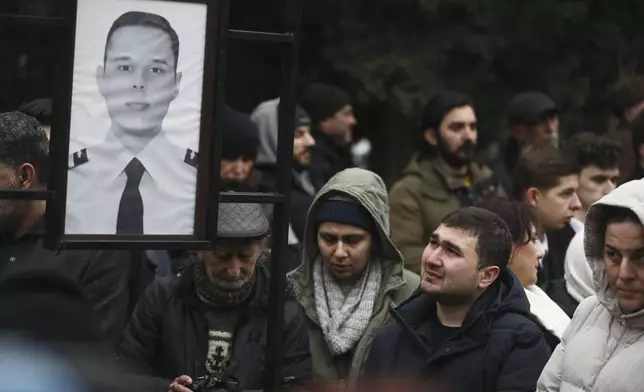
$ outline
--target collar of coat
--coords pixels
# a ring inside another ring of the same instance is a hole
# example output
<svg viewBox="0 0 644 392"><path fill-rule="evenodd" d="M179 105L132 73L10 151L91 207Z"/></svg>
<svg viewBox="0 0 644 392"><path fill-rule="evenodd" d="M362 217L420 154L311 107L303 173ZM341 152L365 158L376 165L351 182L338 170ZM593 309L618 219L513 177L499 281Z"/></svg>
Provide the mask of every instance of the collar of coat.
<svg viewBox="0 0 644 392"><path fill-rule="evenodd" d="M436 191L440 189L449 193L459 189L468 188L463 182L461 176L456 176L454 170L452 169L438 157L429 157L423 154L416 153L412 158L409 164L403 172L403 175L410 175L420 177L427 188ZM471 186L483 183L493 177L493 173L487 166L481 165L473 161L467 167L467 172L471 181Z"/></svg>
<svg viewBox="0 0 644 392"><path fill-rule="evenodd" d="M261 256L257 263L254 272L257 276L254 292L248 303L248 310L264 313L268 312L269 296L269 280L268 272L264 264L267 260L267 256ZM191 307L203 310L208 309L208 306L201 301L196 293L194 278L195 268L194 260L178 278L177 283L177 296L183 300L187 304Z"/></svg>
<svg viewBox="0 0 644 392"><path fill-rule="evenodd" d="M485 291L473 304L469 310L459 330L449 341L454 342L463 349L478 344L489 336L494 319L504 314L515 313L529 319L530 315L530 304L518 279L506 267L496 282ZM397 308L391 310L392 315L404 334L410 338L417 348L421 350L428 361L435 359L438 347L431 347L425 343L431 343L431 330L425 326L430 314L437 311L437 303L435 299L424 293L419 288L411 297ZM462 350L450 350L451 355L457 353Z"/></svg>

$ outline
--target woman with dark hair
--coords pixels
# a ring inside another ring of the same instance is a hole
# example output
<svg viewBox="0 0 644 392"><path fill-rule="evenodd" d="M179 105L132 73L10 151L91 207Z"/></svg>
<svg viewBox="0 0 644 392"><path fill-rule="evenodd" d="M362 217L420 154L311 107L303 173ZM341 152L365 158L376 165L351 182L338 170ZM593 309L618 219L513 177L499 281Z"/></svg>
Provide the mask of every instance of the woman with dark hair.
<svg viewBox="0 0 644 392"><path fill-rule="evenodd" d="M536 246L535 216L527 204L521 202L495 197L484 199L478 206L495 213L505 221L511 231L513 242L513 248L508 267L517 277L523 286L530 305L532 318L541 328L547 341L553 349L557 346L565 330L570 322L570 318L566 314L544 291L536 285L539 260L543 257Z"/></svg>

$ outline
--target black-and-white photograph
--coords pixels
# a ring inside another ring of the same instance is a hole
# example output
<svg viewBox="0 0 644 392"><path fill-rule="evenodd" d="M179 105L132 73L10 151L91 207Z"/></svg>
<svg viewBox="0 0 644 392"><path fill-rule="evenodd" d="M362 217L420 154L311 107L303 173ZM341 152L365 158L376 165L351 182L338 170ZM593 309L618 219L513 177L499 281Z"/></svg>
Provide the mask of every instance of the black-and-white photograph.
<svg viewBox="0 0 644 392"><path fill-rule="evenodd" d="M78 0L74 64L65 228L65 234L190 235L194 233L198 158L206 35L207 5L175 1L131 0Z"/></svg>

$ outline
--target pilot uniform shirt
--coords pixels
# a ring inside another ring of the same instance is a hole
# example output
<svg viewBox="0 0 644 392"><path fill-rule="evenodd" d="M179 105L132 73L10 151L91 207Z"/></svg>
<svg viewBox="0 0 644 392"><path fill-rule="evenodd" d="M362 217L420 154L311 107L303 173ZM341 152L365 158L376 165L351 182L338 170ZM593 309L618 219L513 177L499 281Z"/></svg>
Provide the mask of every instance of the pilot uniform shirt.
<svg viewBox="0 0 644 392"><path fill-rule="evenodd" d="M142 150L136 155L129 151L111 131L102 143L73 153L69 158L68 183L65 234L116 234L118 211L127 180L127 176L124 170L133 158L137 158L145 169L138 188L143 202L143 234L169 234L192 235L194 231L198 153L192 150L179 147L169 142L162 131Z"/></svg>

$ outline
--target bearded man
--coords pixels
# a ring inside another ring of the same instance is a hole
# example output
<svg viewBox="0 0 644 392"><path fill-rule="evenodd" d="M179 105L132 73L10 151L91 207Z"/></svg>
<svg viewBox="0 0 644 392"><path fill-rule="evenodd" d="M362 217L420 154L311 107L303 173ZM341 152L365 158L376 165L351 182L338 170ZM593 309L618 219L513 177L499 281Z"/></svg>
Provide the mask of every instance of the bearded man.
<svg viewBox="0 0 644 392"><path fill-rule="evenodd" d="M477 144L477 120L472 99L461 93L449 91L434 95L428 102L423 112L420 135L422 140L418 144L419 148L404 171L402 177L393 187L390 194L390 219L392 240L403 255L406 269L419 273L423 250L433 232L445 216L460 207L474 205L481 199L489 195L505 196L490 168L473 161Z"/></svg>

